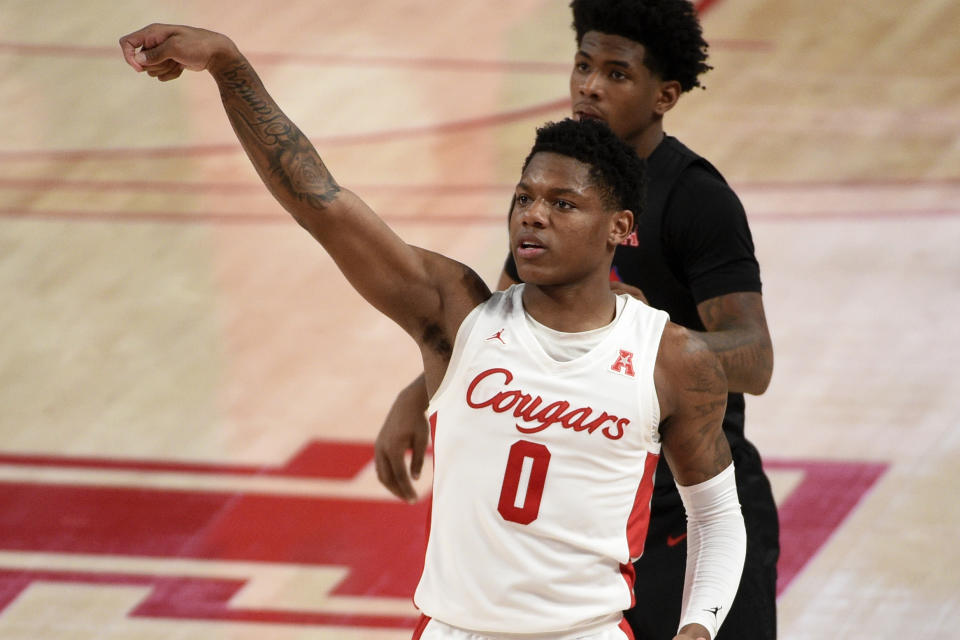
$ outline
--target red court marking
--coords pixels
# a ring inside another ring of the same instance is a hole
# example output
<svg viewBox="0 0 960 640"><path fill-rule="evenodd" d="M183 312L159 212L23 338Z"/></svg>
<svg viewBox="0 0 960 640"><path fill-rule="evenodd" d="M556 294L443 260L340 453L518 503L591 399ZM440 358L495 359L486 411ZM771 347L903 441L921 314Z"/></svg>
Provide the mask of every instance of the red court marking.
<svg viewBox="0 0 960 640"><path fill-rule="evenodd" d="M884 463L772 460L764 460L764 469L797 470L804 472L803 480L779 507L781 552L778 567L778 595L783 593L792 581L824 545L887 469L888 465Z"/></svg>
<svg viewBox="0 0 960 640"><path fill-rule="evenodd" d="M736 190L782 190L801 189L805 190L841 188L842 189L856 188L874 189L924 187L928 188L960 186L960 177L952 176L948 176L940 178L855 178L831 180L768 181L754 181L738 182L733 185Z"/></svg>
<svg viewBox="0 0 960 640"><path fill-rule="evenodd" d="M0 189L49 191L57 189L99 192L113 192L122 191L139 192L223 194L252 193L268 194L261 182L252 181L236 182L168 180L125 180L75 179L56 177L28 178L14 178L0 177ZM867 189L872 190L918 188L951 188L960 186L960 177L945 177L941 178L894 178L819 180L740 182L733 185L738 192L756 191L812 190L829 189ZM418 195L459 195L473 193L511 192L515 186L507 183L499 184L352 184L351 189L362 195L366 193L388 193Z"/></svg>
<svg viewBox="0 0 960 640"><path fill-rule="evenodd" d="M0 482L0 550L12 551L205 560L279 563L294 565L339 566L347 569L347 575L332 593L355 596L411 597L422 568L427 501L410 506L395 499L365 500L202 491L55 485Z"/></svg>
<svg viewBox="0 0 960 640"><path fill-rule="evenodd" d="M960 209L935 208L933 209L897 210L881 211L874 210L852 211L839 211L835 212L825 211L790 212L778 213L774 212L764 213L747 213L751 222L767 223L790 222L844 222L865 220L874 221L893 221L953 217L960 215Z"/></svg>
<svg viewBox="0 0 960 640"><path fill-rule="evenodd" d="M315 137L310 137L315 145L326 147L378 143L436 134L461 132L504 124L558 111L566 112L569 107L569 97L527 107L466 119L443 122L435 124L362 133ZM35 160L79 161L86 160L127 160L131 158L171 158L219 155L230 153L243 153L238 141L230 144L192 145L161 147L56 150L0 151L0 162Z"/></svg>
<svg viewBox="0 0 960 640"><path fill-rule="evenodd" d="M52 177L48 178L10 178L0 177L0 189L51 191L57 189L99 192L129 191L134 192L235 194L240 193L257 193L269 197L269 193L261 182L250 181L242 182L153 180L93 180ZM417 195L459 195L473 193L512 192L515 185L503 184L351 184L350 189L359 193L389 193Z"/></svg>
<svg viewBox="0 0 960 640"><path fill-rule="evenodd" d="M170 472L302 478L351 479L374 459L369 443L350 443L342 441L312 440L303 446L290 461L281 466L269 466L179 462L172 461L73 456L60 456L10 453L0 452L0 464L20 466L33 466L80 469L123 470L155 472Z"/></svg>
<svg viewBox="0 0 960 640"><path fill-rule="evenodd" d="M410 597L420 572L430 500L422 500L412 507L395 500L356 500L188 490L165 490L0 482L0 550L13 551L279 563L347 567L348 575L333 591L334 595ZM61 572L41 569L0 571L0 610L34 580L152 585L154 589L133 614L195 619L284 622L292 624L350 624L355 626L412 627L413 618L230 609L225 605L244 581L212 578L173 578L162 576L136 576L97 572ZM778 590L781 594L855 508L886 469L883 463L771 460L764 465L769 469L800 470L805 476L780 507L782 549ZM371 460L372 445L313 442L282 468L293 474L342 477L344 470L330 470L331 459L345 453L351 458ZM1 462L65 467L126 468L144 471L196 469L198 465L157 461L4 455ZM238 472L236 465L208 465L203 468L228 473Z"/></svg>
<svg viewBox="0 0 960 640"><path fill-rule="evenodd" d="M278 207L276 213L249 214L215 213L152 212L124 211L109 212L105 211L33 211L21 209L0 209L0 218L23 219L47 221L133 223L210 224L290 224L291 218ZM380 215L387 223L400 224L461 225L506 225L506 211L500 214L459 214L451 216L447 214L427 215L412 214L408 215Z"/></svg>
<svg viewBox="0 0 960 640"><path fill-rule="evenodd" d="M34 570L0 570L0 611L4 610L30 584L37 581L102 585L152 586L150 594L128 614L135 617L306 625L328 625L379 628L412 628L417 619L415 615L408 616L323 613L262 609L248 609L229 607L229 601L246 583L242 580L182 577L166 577L132 574L65 572Z"/></svg>
<svg viewBox="0 0 960 640"><path fill-rule="evenodd" d="M114 211L35 211L23 209L0 209L0 219L29 219L38 221L133 223L192 224L289 224L290 218L278 208L277 213L169 212ZM791 213L759 212L748 212L749 221L754 224L796 222L902 221L921 219L950 218L960 216L960 209L926 209L879 211L873 210L840 212L812 211ZM417 224L467 226L484 225L497 226L506 224L506 212L491 214L487 213L473 214L380 214L388 224Z"/></svg>
<svg viewBox="0 0 960 640"><path fill-rule="evenodd" d="M365 133L311 138L318 143L326 146L366 144L433 134L462 131L501 124L558 110L567 111L569 100L565 98L525 108L475 118L430 125ZM0 161L49 160L70 160L187 157L206 156L240 152L239 144L229 144L142 148L0 151ZM465 61L438 59L397 59L381 57L319 56L316 61L326 62L334 60L346 63L385 65L394 63L417 66L432 65L459 68L463 65L478 70L558 71L562 67L565 73L570 66L566 63L545 63ZM0 42L0 51L51 55L120 56L118 48ZM252 53L253 58L262 57L264 61L289 62L294 60L296 54ZM729 41L728 45L737 42L745 48L761 48L769 46L763 42ZM702 0L695 6L702 15L718 0Z"/></svg>
<svg viewBox="0 0 960 640"><path fill-rule="evenodd" d="M326 67L335 66L345 66L385 68L403 68L508 73L569 73L570 65L565 62L490 60L420 57L361 56L340 54L269 52L247 52L246 57L259 66L291 64L308 64ZM36 56L110 58L124 63L119 46L109 47L86 45L63 45L44 43L7 42L0 42L0 52ZM763 45L763 41L730 41L734 43L742 42L750 46Z"/></svg>

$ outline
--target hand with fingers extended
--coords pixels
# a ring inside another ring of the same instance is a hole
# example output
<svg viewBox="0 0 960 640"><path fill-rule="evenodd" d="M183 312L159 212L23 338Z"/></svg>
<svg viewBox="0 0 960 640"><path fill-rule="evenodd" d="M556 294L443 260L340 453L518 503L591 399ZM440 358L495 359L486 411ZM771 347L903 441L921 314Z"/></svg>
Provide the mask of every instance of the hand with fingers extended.
<svg viewBox="0 0 960 640"><path fill-rule="evenodd" d="M429 437L429 430L424 414L427 404L426 391L423 374L400 393L391 408L375 441L375 462L378 478L382 484L396 496L411 503L416 501L417 494L411 481L419 478ZM405 462L405 455L408 450L413 451L408 474Z"/></svg>
<svg viewBox="0 0 960 640"><path fill-rule="evenodd" d="M198 28L178 25L153 24L122 37L119 42L126 62L138 72L146 71L150 76L166 81L178 78L184 70L201 71L209 69L219 60L228 60L241 56L233 42L222 34Z"/></svg>

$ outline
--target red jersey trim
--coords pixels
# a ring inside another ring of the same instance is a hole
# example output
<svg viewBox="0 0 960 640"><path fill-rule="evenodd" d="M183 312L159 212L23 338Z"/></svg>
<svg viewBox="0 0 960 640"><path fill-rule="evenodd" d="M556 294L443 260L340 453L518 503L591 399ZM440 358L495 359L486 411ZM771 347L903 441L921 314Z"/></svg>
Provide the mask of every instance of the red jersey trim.
<svg viewBox="0 0 960 640"><path fill-rule="evenodd" d="M650 506L654 484L654 474L658 463L659 455L648 453L646 456L644 470L627 526L627 536L631 560L638 558L642 555L649 524Z"/></svg>
<svg viewBox="0 0 960 640"><path fill-rule="evenodd" d="M417 624L413 632L412 640L419 640L431 620L432 619L428 616L421 614Z"/></svg>

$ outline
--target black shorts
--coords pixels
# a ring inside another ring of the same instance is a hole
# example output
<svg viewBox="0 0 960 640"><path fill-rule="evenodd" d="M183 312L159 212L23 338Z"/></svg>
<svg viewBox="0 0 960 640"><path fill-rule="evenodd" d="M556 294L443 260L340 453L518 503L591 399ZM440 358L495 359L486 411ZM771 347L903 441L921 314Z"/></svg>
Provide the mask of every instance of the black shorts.
<svg viewBox="0 0 960 640"><path fill-rule="evenodd" d="M742 579L732 607L715 640L776 640L776 597L777 563L779 555L779 526L776 508L769 482L762 469L756 449L744 440L733 448L737 486L747 533L747 553ZM675 636L679 623L686 557L686 520L679 494L674 490L655 492L652 504L650 525L643 555L636 563L636 607L624 613L637 640L670 640Z"/></svg>

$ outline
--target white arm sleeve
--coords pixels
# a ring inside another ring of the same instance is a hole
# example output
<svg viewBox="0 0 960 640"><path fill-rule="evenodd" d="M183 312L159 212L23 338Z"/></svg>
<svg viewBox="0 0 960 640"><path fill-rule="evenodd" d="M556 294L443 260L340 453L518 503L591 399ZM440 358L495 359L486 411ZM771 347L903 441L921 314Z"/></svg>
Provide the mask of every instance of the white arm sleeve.
<svg viewBox="0 0 960 640"><path fill-rule="evenodd" d="M691 623L702 624L710 633L710 637L715 638L718 630L729 610L738 589L745 558L746 534L735 482L733 463L723 471L703 483L685 487L677 485L687 516L687 558L681 614L680 628Z"/></svg>

